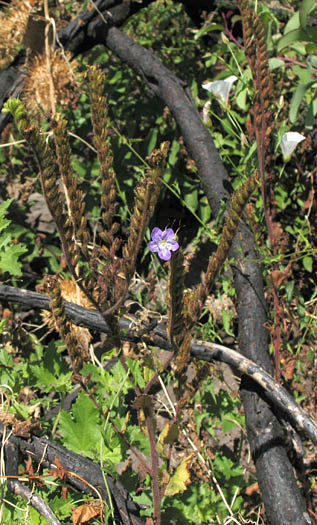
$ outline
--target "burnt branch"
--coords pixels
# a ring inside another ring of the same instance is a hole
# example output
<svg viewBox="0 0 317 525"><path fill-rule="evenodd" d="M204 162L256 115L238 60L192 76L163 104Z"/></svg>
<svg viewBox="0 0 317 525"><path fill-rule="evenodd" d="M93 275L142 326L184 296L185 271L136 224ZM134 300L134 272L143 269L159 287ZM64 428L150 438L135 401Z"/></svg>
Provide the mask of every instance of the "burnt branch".
<svg viewBox="0 0 317 525"><path fill-rule="evenodd" d="M31 505L52 525L60 525L60 521L56 517L46 502L30 488L26 486L20 481L17 478L19 474L18 470L19 462L19 448L15 442L8 440L5 446L6 466L7 486L10 492L27 500L27 502ZM6 436L6 432L2 428L1 431L4 435L2 439Z"/></svg>
<svg viewBox="0 0 317 525"><path fill-rule="evenodd" d="M8 466L6 474L10 475L17 474L18 453L27 456L31 456L33 461L53 470L57 470L59 465L62 465L68 484L76 489L95 496L97 491L105 502L109 501L103 473L98 465L91 460L68 450L63 447L45 439L36 437L28 439L12 435L6 445L6 462ZM140 515L140 507L134 502L119 481L115 481L107 474L106 481L111 495L117 522L121 525L144 525L145 521ZM8 484L9 490L24 497L31 491L15 480L9 479ZM49 509L43 505L40 497L32 493L31 503L40 513L45 512L49 516ZM51 519L45 516L49 523L56 525L60 523L52 513ZM4 426L0 423L0 433L4 433Z"/></svg>
<svg viewBox="0 0 317 525"><path fill-rule="evenodd" d="M238 352L219 344L202 341L192 340L190 351L193 357L209 362L214 361L224 362L251 380L253 384L259 386L261 394L269 404L274 406L282 412L281 417L286 417L294 427L304 431L317 445L317 425L314 421L294 400L291 395L260 366ZM148 344L155 345L166 350L173 350L168 338L165 325L161 325L155 327L143 326L135 330L130 320L123 317L120 321L120 329L125 332L121 339L136 342L142 340ZM65 313L75 324L101 332L109 333L110 329L100 313L96 311L87 309L69 302L65 301ZM50 297L37 293L19 289L10 286L0 285L0 299L10 301L33 308L51 310ZM259 355L263 350L257 347L256 351Z"/></svg>

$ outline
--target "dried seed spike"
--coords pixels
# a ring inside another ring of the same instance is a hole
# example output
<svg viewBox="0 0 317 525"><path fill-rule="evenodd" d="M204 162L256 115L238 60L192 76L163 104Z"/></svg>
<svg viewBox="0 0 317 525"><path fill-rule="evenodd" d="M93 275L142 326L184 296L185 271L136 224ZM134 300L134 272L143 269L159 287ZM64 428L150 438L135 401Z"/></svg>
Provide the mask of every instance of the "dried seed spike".
<svg viewBox="0 0 317 525"><path fill-rule="evenodd" d="M123 255L125 262L125 270L127 281L130 280L135 270L136 261L147 226L152 215L160 192L162 178L163 178L165 162L168 151L169 143L163 142L159 150L154 150L147 160L151 167L135 189L135 199L133 212L131 218L129 236L127 244L123 248Z"/></svg>
<svg viewBox="0 0 317 525"><path fill-rule="evenodd" d="M223 266L231 248L242 214L244 208L249 198L257 186L257 174L251 177L233 194L228 212L223 229L222 236L216 252L210 259L205 277L202 283L198 286L192 316L192 324L195 324L201 315L205 302L215 281L217 275Z"/></svg>
<svg viewBox="0 0 317 525"><path fill-rule="evenodd" d="M72 251L76 252L80 250L86 259L89 259L88 245L90 241L89 232L87 226L87 217L85 210L84 194L81 190L77 188L77 182L76 178L73 174L73 169L71 163L71 158L72 154L68 139L67 130L67 123L60 115L56 115L56 120L54 130L54 136L56 148L58 166L60 175L63 182L68 212L69 224L72 230L72 234L69 240L70 245L73 244L73 247L69 246Z"/></svg>
<svg viewBox="0 0 317 525"><path fill-rule="evenodd" d="M117 206L116 201L115 173L113 167L113 158L111 153L109 137L108 107L106 98L104 95L104 74L98 66L95 66L90 69L89 75L90 83L91 115L94 135L94 143L97 150L98 159L100 164L100 172L102 180L102 190L101 207L103 212L102 217L105 229L110 232Z"/></svg>
<svg viewBox="0 0 317 525"><path fill-rule="evenodd" d="M167 299L168 307L168 325L167 332L171 344L177 348L180 346L186 334L186 328L184 320L184 265L183 267L184 258L182 250L179 249L173 253L170 261L169 270L168 293Z"/></svg>

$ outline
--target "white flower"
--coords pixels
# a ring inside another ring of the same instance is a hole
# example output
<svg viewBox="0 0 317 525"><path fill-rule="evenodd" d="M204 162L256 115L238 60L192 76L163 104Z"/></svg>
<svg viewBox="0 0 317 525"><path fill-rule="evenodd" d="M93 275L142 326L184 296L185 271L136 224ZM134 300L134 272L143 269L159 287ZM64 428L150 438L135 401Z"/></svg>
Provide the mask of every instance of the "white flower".
<svg viewBox="0 0 317 525"><path fill-rule="evenodd" d="M292 154L296 147L301 141L305 140L306 137L302 135L297 132L287 132L282 136L281 145L283 156L285 162L289 160Z"/></svg>
<svg viewBox="0 0 317 525"><path fill-rule="evenodd" d="M207 83L202 85L202 87L215 95L225 106L227 105L230 91L234 82L238 80L236 76L230 76L224 80L221 80Z"/></svg>

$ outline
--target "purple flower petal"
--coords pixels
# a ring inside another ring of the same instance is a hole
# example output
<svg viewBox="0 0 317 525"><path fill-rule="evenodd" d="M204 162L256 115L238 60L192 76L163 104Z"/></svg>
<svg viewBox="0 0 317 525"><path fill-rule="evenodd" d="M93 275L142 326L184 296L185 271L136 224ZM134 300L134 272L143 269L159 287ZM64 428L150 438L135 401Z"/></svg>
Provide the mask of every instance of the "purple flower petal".
<svg viewBox="0 0 317 525"><path fill-rule="evenodd" d="M156 227L152 230L151 236L152 240L157 242L158 241L162 239L162 236L164 233L160 228Z"/></svg>
<svg viewBox="0 0 317 525"><path fill-rule="evenodd" d="M166 261L170 260L171 256L171 251L166 247L160 247L158 251L158 255L161 259Z"/></svg>
<svg viewBox="0 0 317 525"><path fill-rule="evenodd" d="M179 243L177 241L173 240L169 241L168 242L168 246L169 250L174 251L178 250L179 248Z"/></svg>
<svg viewBox="0 0 317 525"><path fill-rule="evenodd" d="M158 252L159 249L157 241L150 241L148 244L148 246L150 250L150 251L154 252Z"/></svg>
<svg viewBox="0 0 317 525"><path fill-rule="evenodd" d="M174 229L169 228L168 229L164 231L164 240L170 241L174 240L175 236L175 234L173 230Z"/></svg>
<svg viewBox="0 0 317 525"><path fill-rule="evenodd" d="M151 236L152 240L148 244L149 249L153 252L157 252L159 257L163 260L168 261L171 257L171 251L175 251L179 248L179 244L175 239L175 234L172 228L169 228L163 231L160 228L156 227L152 231Z"/></svg>

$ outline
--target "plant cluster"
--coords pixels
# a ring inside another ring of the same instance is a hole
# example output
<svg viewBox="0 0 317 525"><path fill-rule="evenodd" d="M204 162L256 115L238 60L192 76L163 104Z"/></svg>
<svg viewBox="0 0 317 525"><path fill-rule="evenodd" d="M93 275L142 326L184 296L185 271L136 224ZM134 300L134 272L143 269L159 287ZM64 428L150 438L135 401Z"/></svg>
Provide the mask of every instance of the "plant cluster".
<svg viewBox="0 0 317 525"><path fill-rule="evenodd" d="M1 423L18 436L42 435L99 464L109 493L107 476L119 480L141 508L140 514L155 523L259 523L264 520L253 475L245 458L247 452L242 405L235 390L222 385L222 373L206 362L190 358L192 338L237 342L235 296L230 269L249 261L243 253L234 251L234 239L244 236L239 229L242 220L254 234L266 283L271 347L275 357L275 378L296 388L297 398L311 411L312 406L304 395L305 368L312 370L316 334L315 229L316 210L314 187L316 168L310 169L313 153L309 135L317 110L313 94L317 64L313 56L317 36L309 21L314 9L311 2L304 0L284 24L271 6L262 4L253 9L246 0L238 0L240 15L231 20L214 12L199 31L188 30L188 20L178 16L181 7L155 1L146 15L142 12L127 25L130 32L139 29L146 45L156 43L164 25L166 44L157 51L186 76L186 57L190 62L191 87L206 126L231 177L232 194L214 223L194 161L190 158L169 109L160 108L160 117L154 117L157 102L147 95L140 97L141 84L107 52L93 49L85 60L76 62L82 72L81 87L74 98L62 88L68 71L71 83L75 77L68 57L61 52L62 65L54 75L54 45L45 31L42 53L27 66L30 79L36 69L44 88L33 104L27 82L23 101L11 97L2 110L12 115L20 140L10 157L1 150L2 176L8 176L8 191L1 190L4 200L18 191L18 214L13 211L12 198L0 205L0 268L3 278L17 286L34 287L51 297L51 312L18 326L10 309L0 324L3 341L0 349ZM64 481L71 474L57 461L55 471L43 465L35 474L31 459L18 473L31 481L31 492L41 496L61 523L103 523L121 523L115 504L95 491L93 499L71 491ZM16 495L4 487L1 514L4 522L46 522L30 501L22 508ZM65 313L65 300L100 313L108 329L106 338L73 324ZM187 286L193 253L212 240L216 246L194 288ZM55 227L37 232L35 222L26 219L41 191ZM163 317L166 327L166 352L141 335L157 325ZM203 40L213 31L223 31L212 54L205 50ZM19 36L9 53L11 61L23 39ZM305 492L311 500L317 488L313 481ZM236 37L235 25L242 21L243 35ZM193 240L183 230L193 222ZM185 33L190 42L190 52L183 49ZM130 321L127 331L122 330L122 319ZM295 141L296 151L287 149L290 141ZM231 434L230 449L223 438ZM221 299L220 314L213 306ZM19 31L24 34L27 17ZM99 65L88 66L98 58ZM11 222L3 216L9 211Z"/></svg>

